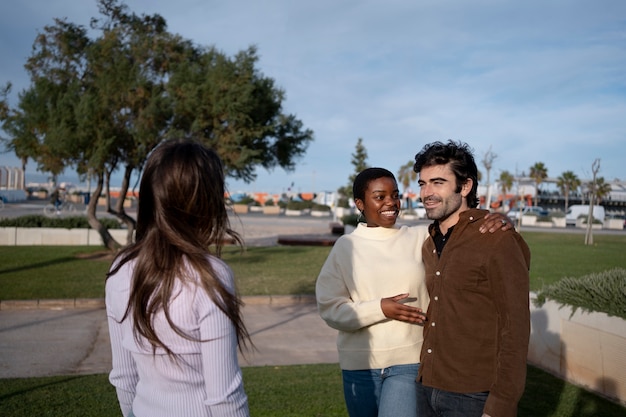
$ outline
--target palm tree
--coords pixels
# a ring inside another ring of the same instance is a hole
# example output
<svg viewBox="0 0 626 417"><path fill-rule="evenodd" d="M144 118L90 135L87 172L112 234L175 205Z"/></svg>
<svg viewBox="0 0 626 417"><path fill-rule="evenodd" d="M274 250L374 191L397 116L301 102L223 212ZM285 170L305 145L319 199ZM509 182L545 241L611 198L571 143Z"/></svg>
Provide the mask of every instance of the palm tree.
<svg viewBox="0 0 626 417"><path fill-rule="evenodd" d="M410 160L405 164L401 166L398 172L398 181L402 184L405 196L407 207L407 212L412 212L412 206L408 192L407 192L411 183L417 179L417 173L413 170L414 162Z"/></svg>
<svg viewBox="0 0 626 417"><path fill-rule="evenodd" d="M506 196L508 192L512 187L513 185L514 178L512 174L506 170L505 170L501 172L499 179L500 184L500 188L502 192L503 197L507 197Z"/></svg>
<svg viewBox="0 0 626 417"><path fill-rule="evenodd" d="M502 202L503 206L508 192L512 187L513 186L514 178L512 174L506 170L505 170L501 172L499 177L500 189L502 193Z"/></svg>
<svg viewBox="0 0 626 417"><path fill-rule="evenodd" d="M547 169L544 163L540 162L536 162L533 166L530 167L530 176L535 182L536 189L535 196L534 205L537 206L538 204L539 187L543 180L547 178Z"/></svg>
<svg viewBox="0 0 626 417"><path fill-rule="evenodd" d="M598 177L596 181L595 187L596 199L598 205L602 200L603 198L604 197L610 193L612 188L610 183L605 182L605 181L604 177Z"/></svg>
<svg viewBox="0 0 626 417"><path fill-rule="evenodd" d="M567 212L569 205L569 196L570 192L577 189L581 185L581 181L574 172L570 171L564 171L557 179L557 185L565 198L565 212Z"/></svg>
<svg viewBox="0 0 626 417"><path fill-rule="evenodd" d="M398 172L398 180L402 185L404 190L408 189L411 183L417 179L417 173L413 169L414 161L408 161L407 163L401 166Z"/></svg>

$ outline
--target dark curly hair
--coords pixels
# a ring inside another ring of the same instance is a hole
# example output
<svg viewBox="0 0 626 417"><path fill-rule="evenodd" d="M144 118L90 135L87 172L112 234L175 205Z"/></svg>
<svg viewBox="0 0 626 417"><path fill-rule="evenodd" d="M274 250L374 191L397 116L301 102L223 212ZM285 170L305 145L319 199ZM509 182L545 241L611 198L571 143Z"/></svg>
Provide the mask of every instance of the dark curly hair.
<svg viewBox="0 0 626 417"><path fill-rule="evenodd" d="M466 196L467 207L474 208L478 206L479 200L477 196L478 178L478 170L473 155L472 149L465 143L450 140L445 144L439 141L425 145L420 152L416 154L415 158L414 171L418 173L425 167L450 164L449 165L456 178L456 193L460 192L463 184L470 178L473 183L470 193Z"/></svg>

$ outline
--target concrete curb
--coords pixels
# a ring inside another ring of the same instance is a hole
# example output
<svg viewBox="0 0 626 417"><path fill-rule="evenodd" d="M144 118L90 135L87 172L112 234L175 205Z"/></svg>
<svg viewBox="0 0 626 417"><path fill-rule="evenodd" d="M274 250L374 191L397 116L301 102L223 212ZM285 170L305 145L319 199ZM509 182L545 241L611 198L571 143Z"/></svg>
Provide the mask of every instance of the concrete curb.
<svg viewBox="0 0 626 417"><path fill-rule="evenodd" d="M104 298L98 298L94 299L86 298L77 298L75 299L52 299L30 300L0 300L0 311L15 310L28 310L47 309L51 310L72 309L90 309L105 308L105 302ZM286 305L311 304L316 302L315 295L278 295L246 296L242 297L243 305Z"/></svg>
<svg viewBox="0 0 626 417"><path fill-rule="evenodd" d="M69 309L85 309L104 308L105 306L104 298L97 299L81 298L77 298L75 299L51 299L29 300L0 300L0 311L15 310L54 309L52 310Z"/></svg>
<svg viewBox="0 0 626 417"><path fill-rule="evenodd" d="M287 305L308 304L312 304L316 303L316 299L314 295L302 294L304 295L274 295L252 296L243 296L242 299L244 305Z"/></svg>

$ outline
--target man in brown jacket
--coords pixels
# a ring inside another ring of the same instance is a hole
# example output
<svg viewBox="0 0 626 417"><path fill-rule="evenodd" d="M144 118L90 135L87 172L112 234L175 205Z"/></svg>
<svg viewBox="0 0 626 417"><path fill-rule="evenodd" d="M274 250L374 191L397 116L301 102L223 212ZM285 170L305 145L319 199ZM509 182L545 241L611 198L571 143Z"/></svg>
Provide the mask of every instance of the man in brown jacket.
<svg viewBox="0 0 626 417"><path fill-rule="evenodd" d="M514 417L517 413L517 405L525 386L527 353L530 327L529 300L529 281L530 251L521 236L513 230L495 234L482 234L479 230L486 212L477 208L477 168L468 145L450 141L445 144L438 142L427 145L416 156L414 169L419 175L420 194L429 219L435 220L430 227L430 237L423 246L423 260L426 272L426 282L431 301L428 309L419 372L417 380L419 417Z"/></svg>

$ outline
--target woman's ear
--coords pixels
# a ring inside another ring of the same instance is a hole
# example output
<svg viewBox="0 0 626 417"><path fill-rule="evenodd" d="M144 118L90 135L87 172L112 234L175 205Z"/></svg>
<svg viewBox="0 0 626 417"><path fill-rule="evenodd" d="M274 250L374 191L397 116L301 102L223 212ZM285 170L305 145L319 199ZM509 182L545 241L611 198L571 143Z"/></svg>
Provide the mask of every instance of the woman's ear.
<svg viewBox="0 0 626 417"><path fill-rule="evenodd" d="M355 200L355 204L358 210L362 212L364 209L364 204L362 200L360 199L356 199L355 197L354 202Z"/></svg>

